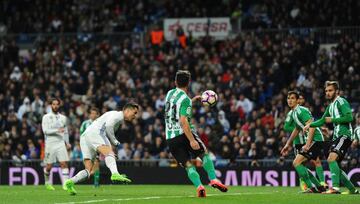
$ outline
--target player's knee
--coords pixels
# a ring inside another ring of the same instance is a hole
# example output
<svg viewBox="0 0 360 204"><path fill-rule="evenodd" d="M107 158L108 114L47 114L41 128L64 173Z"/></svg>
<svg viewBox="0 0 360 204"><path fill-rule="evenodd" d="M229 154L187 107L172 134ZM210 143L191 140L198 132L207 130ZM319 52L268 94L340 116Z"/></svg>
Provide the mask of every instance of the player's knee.
<svg viewBox="0 0 360 204"><path fill-rule="evenodd" d="M184 168L188 168L192 166L193 166L191 162L189 160L185 162L183 166Z"/></svg>

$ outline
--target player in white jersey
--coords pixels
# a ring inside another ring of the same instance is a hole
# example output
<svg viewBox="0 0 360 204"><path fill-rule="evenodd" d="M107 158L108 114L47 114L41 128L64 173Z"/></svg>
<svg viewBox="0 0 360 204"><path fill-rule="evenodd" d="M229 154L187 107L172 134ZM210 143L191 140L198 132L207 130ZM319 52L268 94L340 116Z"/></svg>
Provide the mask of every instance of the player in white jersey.
<svg viewBox="0 0 360 204"><path fill-rule="evenodd" d="M51 106L51 111L43 116L42 121L42 128L45 138L45 154L44 163L47 165L44 169L45 185L48 190L55 190L55 188L51 185L49 180L49 176L53 163L60 162L60 166L62 171L62 181L68 180L69 176L69 171L67 163L69 160L69 158L67 150L71 148L69 141L69 136L67 126L67 118L63 115L58 112L60 105L60 99L54 98L50 100ZM63 186L64 190L66 188Z"/></svg>
<svg viewBox="0 0 360 204"><path fill-rule="evenodd" d="M124 121L131 121L135 119L139 109L138 105L134 103L129 103L124 106L123 111L109 111L105 113L98 118L88 127L80 138L80 143L81 149L83 156L85 169L80 171L73 177L65 182L66 189L71 195L75 195L76 191L74 188L74 184L82 181L89 178L94 165L93 161L96 157L96 154L99 153L105 156L105 162L106 166L110 169L111 173L111 181L116 182L130 182L132 181L125 176L127 175L122 175L118 172L114 153L111 145L117 146L117 147L121 146L120 142L115 138L115 133Z"/></svg>

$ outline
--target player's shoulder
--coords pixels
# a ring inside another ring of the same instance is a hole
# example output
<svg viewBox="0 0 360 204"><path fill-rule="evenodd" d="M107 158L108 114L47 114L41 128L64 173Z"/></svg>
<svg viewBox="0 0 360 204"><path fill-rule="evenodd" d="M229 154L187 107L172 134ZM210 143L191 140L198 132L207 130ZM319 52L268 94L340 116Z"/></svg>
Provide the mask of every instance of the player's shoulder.
<svg viewBox="0 0 360 204"><path fill-rule="evenodd" d="M339 96L337 99L337 100L340 105L349 104L347 100L343 97Z"/></svg>

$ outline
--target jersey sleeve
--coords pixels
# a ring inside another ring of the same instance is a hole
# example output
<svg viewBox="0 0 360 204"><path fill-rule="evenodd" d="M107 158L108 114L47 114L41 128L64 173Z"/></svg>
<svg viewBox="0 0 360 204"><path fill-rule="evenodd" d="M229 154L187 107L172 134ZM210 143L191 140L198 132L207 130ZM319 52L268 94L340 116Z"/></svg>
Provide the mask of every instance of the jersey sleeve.
<svg viewBox="0 0 360 204"><path fill-rule="evenodd" d="M306 109L303 109L298 116L302 123L303 121L304 125L308 120L312 119L312 117L310 111Z"/></svg>
<svg viewBox="0 0 360 204"><path fill-rule="evenodd" d="M47 115L44 115L42 119L42 129L44 134L46 135L50 135L54 134L58 132L58 129L55 128L51 128L51 123L48 116L47 118Z"/></svg>
<svg viewBox="0 0 360 204"><path fill-rule="evenodd" d="M284 124L284 131L290 133L294 130L295 126L295 125L291 117L291 113L289 112L286 117Z"/></svg>
<svg viewBox="0 0 360 204"><path fill-rule="evenodd" d="M66 117L64 115L64 140L66 144L69 144L69 136L68 125L68 121Z"/></svg>
<svg viewBox="0 0 360 204"><path fill-rule="evenodd" d="M83 122L82 123L80 129L80 135L82 135L86 129L86 121L85 121Z"/></svg>
<svg viewBox="0 0 360 204"><path fill-rule="evenodd" d="M347 123L352 122L353 118L352 116L352 112L349 103L344 99L343 99L337 104L339 109L342 114L342 116L338 118L332 118L332 122L337 123Z"/></svg>
<svg viewBox="0 0 360 204"><path fill-rule="evenodd" d="M180 108L180 116L184 116L188 117L191 116L192 108L191 100L188 98L184 99L181 103Z"/></svg>
<svg viewBox="0 0 360 204"><path fill-rule="evenodd" d="M107 119L105 124L106 130L106 134L111 143L115 146L119 144L121 143L116 139L115 134L115 127L116 123L124 119L122 118L116 118L118 117L113 115Z"/></svg>

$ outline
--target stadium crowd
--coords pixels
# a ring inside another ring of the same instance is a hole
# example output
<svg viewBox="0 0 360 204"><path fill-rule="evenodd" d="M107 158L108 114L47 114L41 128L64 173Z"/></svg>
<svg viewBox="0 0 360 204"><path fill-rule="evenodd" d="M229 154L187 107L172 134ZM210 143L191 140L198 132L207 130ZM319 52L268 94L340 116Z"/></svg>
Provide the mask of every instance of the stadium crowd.
<svg viewBox="0 0 360 204"><path fill-rule="evenodd" d="M51 1L47 0L21 1L3 0L0 4L0 35L12 33L48 33L71 32L141 32L145 30L148 25L161 22L162 18L193 17L231 17L232 22L241 21L241 28L246 29L274 28L311 27L342 26L351 26L356 25L360 20L357 12L360 8L360 3L355 0L349 0L343 1L337 0L333 1L327 0L323 1L319 0L298 0L294 1L278 0L255 1L251 0L240 1L234 0L225 0L221 1L213 0L208 0L205 5L202 0L190 0L174 1L164 0L160 1L146 0L129 1L111 0L102 1L90 0L81 0Z"/></svg>
<svg viewBox="0 0 360 204"><path fill-rule="evenodd" d="M147 51L134 47L127 39L120 44L112 44L106 41L94 45L75 38L67 41L51 38L45 38L33 49L20 55L16 43L2 44L1 59L0 106L1 110L0 121L0 159L34 159L43 157L43 135L41 129L41 116L50 110L48 99L53 96L59 97L63 102L62 110L68 118L71 139L73 146L72 159L82 158L79 149L79 128L82 121L87 118L87 112L92 105L101 108L101 112L117 109L130 99L137 101L143 107L137 123L124 125L118 133L119 140L126 145L118 153L118 159L134 159L165 158L169 157L164 139L164 124L163 117L164 93L174 86L173 80L176 69L188 69L192 72L191 95L196 95L207 89L214 89L219 95L219 101L215 108L205 108L198 104L194 105L194 122L198 128L198 132L216 158L233 160L238 159L253 159L252 165L257 165L256 159L274 159L279 157L279 151L286 139L286 134L283 130L283 123L285 115L289 110L286 103L286 92L291 89L298 89L305 93L306 105L312 110L314 117L318 118L324 109L323 84L325 80L339 80L342 87L342 93L352 104L355 113L359 114L360 88L356 83L359 79L359 42L354 42L349 36L344 36L336 46L327 51L310 38L299 38L290 35L282 39L244 35L239 35L236 39L217 42L207 37L190 43L186 49L182 49L170 42L165 42L159 50L149 45ZM350 154L358 163L360 148L356 147Z"/></svg>
<svg viewBox="0 0 360 204"><path fill-rule="evenodd" d="M123 149L118 151L118 159L158 159L169 158L164 131L163 109L166 91L174 87L173 79L177 69L188 69L192 72L191 95L196 95L210 88L219 94L219 101L214 108L206 108L194 103L194 120L199 134L210 150L214 158L227 160L216 165L232 165L236 159L249 159L254 166L259 165L258 159L280 159L278 163L282 163L279 151L286 141L287 135L283 130L283 124L288 108L286 102L287 90L298 89L305 94L306 103L316 119L321 116L325 106L323 85L326 80L339 80L343 95L349 100L354 110L354 116L360 118L360 88L357 83L360 78L360 67L359 62L360 44L349 36L343 35L337 45L328 49L322 48L313 37L254 35L243 33L232 39L217 41L209 37L189 41L188 46L184 49L174 42L164 42L159 48L147 43L146 49L141 49L137 43L127 38L116 43L106 40L99 42L85 41L74 36L65 38L57 36L40 38L32 49L19 51L19 47L13 39L1 39L0 48L0 159L25 160L43 158L44 150L43 134L41 128L41 117L51 109L47 101L54 96L62 99L62 110L69 120L69 130L72 146L71 159L82 159L79 144L79 129L82 121L87 119L89 107L98 107L103 112L120 108L129 100L135 100L142 106L140 117L132 124L125 124L117 134L119 141L123 143ZM85 0L65 4L55 1L51 6L43 1L24 1L31 13L22 11L15 1L2 1L2 15L7 16L0 27L5 33L22 32L91 32L142 31L144 25L163 17L177 17L176 8L184 8L187 4L170 1L164 1L170 5L159 8L150 6L148 1L130 1L132 5L124 5L115 1L108 1L100 6L96 0L94 6ZM331 21L320 21L332 13L325 7L320 12L319 21L311 21L304 19L295 22L289 18L279 18L281 12L285 12L289 5L285 3L280 8L275 8L274 3L284 1L266 1L255 5L245 1L241 4L221 10L226 13L243 14L245 28L258 28L251 18L267 22L265 27L352 25L355 20L351 9L339 13L350 18L333 17ZM354 141L344 165L358 166L360 151L359 144ZM306 1L302 5L298 4L298 17L305 8L316 6L321 1ZM196 16L213 16L217 12L204 8ZM356 4L352 8L359 8L357 1L346 1L347 4ZM180 1L194 4L194 10L200 1ZM193 13L191 5L182 15ZM13 23L22 21L23 25ZM211 6L216 9L223 8ZM229 1L232 6L234 1Z"/></svg>

